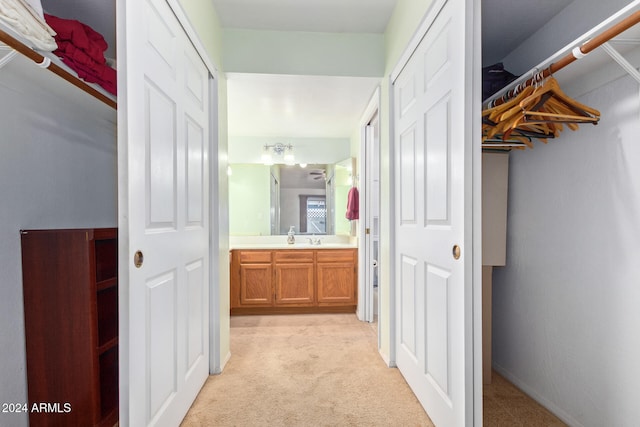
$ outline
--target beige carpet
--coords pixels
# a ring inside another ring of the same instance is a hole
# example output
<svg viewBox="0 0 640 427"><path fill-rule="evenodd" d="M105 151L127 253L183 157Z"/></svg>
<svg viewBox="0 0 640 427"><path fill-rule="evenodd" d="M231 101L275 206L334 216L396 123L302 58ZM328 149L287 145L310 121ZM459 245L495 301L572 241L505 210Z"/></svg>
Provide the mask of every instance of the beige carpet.
<svg viewBox="0 0 640 427"><path fill-rule="evenodd" d="M375 332L369 324L358 321L354 314L311 314L306 315L240 316L231 317L231 358L222 374L209 378L184 420L181 426L429 426L433 425L397 369L387 368L377 352Z"/></svg>

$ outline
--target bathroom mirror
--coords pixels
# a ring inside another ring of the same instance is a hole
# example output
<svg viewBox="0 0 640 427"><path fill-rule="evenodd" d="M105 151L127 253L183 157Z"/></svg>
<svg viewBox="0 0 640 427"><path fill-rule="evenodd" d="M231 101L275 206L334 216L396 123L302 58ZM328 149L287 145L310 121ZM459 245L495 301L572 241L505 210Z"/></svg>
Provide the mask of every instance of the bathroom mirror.
<svg viewBox="0 0 640 427"><path fill-rule="evenodd" d="M303 168L298 165L233 164L229 166L229 215L230 236L285 235L293 224L296 234L332 235L337 234L349 235L351 230L350 222L345 217L348 190L351 185L351 169L352 159L349 158L334 164L308 164Z"/></svg>
<svg viewBox="0 0 640 427"><path fill-rule="evenodd" d="M241 73L225 73L227 80L227 157L220 160L229 163L229 224L231 236L257 236L282 235L294 224L296 233L337 234L352 235L351 223L345 218L351 159L359 151L361 135L361 116L380 82L380 77L362 77ZM324 202L319 193L322 188L311 188L295 193L293 198L284 197L295 188L303 188L299 179L296 184L287 184L285 164L292 164L294 170L307 163L305 179L323 177L314 181L324 185ZM326 215L323 223L322 210Z"/></svg>

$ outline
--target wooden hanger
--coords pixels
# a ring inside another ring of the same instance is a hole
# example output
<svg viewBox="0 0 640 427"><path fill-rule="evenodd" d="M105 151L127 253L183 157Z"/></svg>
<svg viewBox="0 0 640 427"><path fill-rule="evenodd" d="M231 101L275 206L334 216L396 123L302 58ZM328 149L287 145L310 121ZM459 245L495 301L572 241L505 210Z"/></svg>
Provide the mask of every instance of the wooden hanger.
<svg viewBox="0 0 640 427"><path fill-rule="evenodd" d="M518 96L496 107L483 111L483 139L488 140L499 138L506 140L517 138L526 138L535 137L546 143L548 138L555 138L559 135L565 125L573 130L578 130L578 124L585 123L597 124L600 115L599 111L580 103L566 95L561 89L555 78L550 77L541 83L541 76L534 78L534 85L523 89Z"/></svg>
<svg viewBox="0 0 640 427"><path fill-rule="evenodd" d="M566 109L567 112L571 111L576 115L592 118L600 116L600 112L597 110L580 103L566 95L561 89L556 79L551 76L546 79L543 84L536 89L533 93L521 100L519 106L526 111L534 111L538 110L545 105L551 100L553 105L557 108ZM543 98L543 95L548 95Z"/></svg>
<svg viewBox="0 0 640 427"><path fill-rule="evenodd" d="M527 86L519 90L516 87L516 95L509 100L497 106L483 110L482 115L489 117L492 121L496 121L496 120L501 114L519 104L520 101L530 95L534 89L532 86Z"/></svg>

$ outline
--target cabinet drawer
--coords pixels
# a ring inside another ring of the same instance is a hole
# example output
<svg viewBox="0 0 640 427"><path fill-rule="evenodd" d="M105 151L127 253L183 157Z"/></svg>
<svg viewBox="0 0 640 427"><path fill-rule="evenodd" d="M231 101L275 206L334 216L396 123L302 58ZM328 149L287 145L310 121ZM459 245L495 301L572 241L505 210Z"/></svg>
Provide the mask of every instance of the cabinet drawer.
<svg viewBox="0 0 640 427"><path fill-rule="evenodd" d="M317 262L354 262L355 258L355 251L350 249L346 250L325 250L317 250Z"/></svg>
<svg viewBox="0 0 640 427"><path fill-rule="evenodd" d="M301 250L290 250L286 251L275 251L275 263L290 262L313 262L313 251Z"/></svg>
<svg viewBox="0 0 640 427"><path fill-rule="evenodd" d="M271 263L271 251L239 251L239 260L241 264L248 263Z"/></svg>

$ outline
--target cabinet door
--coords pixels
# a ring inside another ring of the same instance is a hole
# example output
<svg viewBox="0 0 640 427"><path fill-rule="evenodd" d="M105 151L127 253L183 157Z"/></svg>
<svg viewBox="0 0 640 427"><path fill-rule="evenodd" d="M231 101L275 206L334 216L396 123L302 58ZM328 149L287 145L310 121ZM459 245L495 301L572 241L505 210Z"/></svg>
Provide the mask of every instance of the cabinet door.
<svg viewBox="0 0 640 427"><path fill-rule="evenodd" d="M350 305L356 303L355 296L355 283L356 279L354 262L332 262L328 263L317 263L317 273L318 301L319 305L336 304L336 303Z"/></svg>
<svg viewBox="0 0 640 427"><path fill-rule="evenodd" d="M240 264L240 305L273 305L272 273L272 268L271 264Z"/></svg>
<svg viewBox="0 0 640 427"><path fill-rule="evenodd" d="M276 264L276 305L286 305L309 306L314 304L314 285L313 281L314 265L311 261L310 263L298 263Z"/></svg>

